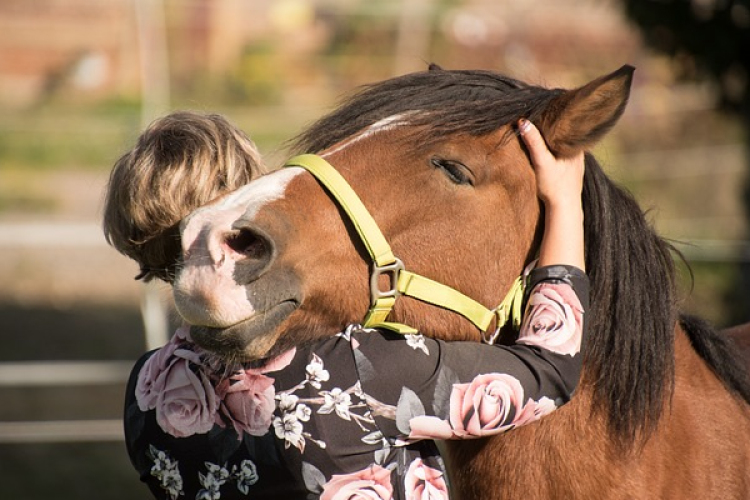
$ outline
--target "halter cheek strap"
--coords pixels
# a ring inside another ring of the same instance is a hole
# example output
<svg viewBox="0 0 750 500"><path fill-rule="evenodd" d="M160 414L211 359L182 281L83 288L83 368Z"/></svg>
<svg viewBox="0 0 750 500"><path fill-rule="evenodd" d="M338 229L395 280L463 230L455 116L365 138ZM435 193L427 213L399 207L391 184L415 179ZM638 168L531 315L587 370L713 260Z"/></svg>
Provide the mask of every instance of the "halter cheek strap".
<svg viewBox="0 0 750 500"><path fill-rule="evenodd" d="M377 327L386 328L403 334L416 333L416 329L407 325L386 321L398 297L404 295L460 314L472 322L482 333L483 341L490 344L494 343L501 327L510 321L517 330L520 326L523 295L523 278L517 278L505 298L499 306L491 310L460 292L443 284L406 270L401 260L396 258L377 224L359 198L346 181L327 161L316 155L307 154L294 157L286 163L284 167L301 167L311 173L331 194L350 219L373 261L370 282L371 305L363 323L363 327ZM389 289L383 290L380 286L380 278L384 274L390 282ZM485 334L495 318L496 329L492 334Z"/></svg>

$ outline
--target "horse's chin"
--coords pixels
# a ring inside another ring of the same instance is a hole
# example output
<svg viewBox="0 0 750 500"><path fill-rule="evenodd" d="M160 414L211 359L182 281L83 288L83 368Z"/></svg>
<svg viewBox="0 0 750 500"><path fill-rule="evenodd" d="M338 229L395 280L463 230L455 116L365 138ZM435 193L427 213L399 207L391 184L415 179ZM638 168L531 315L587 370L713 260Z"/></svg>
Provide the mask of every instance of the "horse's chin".
<svg viewBox="0 0 750 500"><path fill-rule="evenodd" d="M299 306L298 301L288 300L279 303L270 309L256 314L245 320L225 328L216 328L204 326L191 325L190 333L193 341L199 346L213 353L219 357L232 362L248 363L260 361L279 354L276 348L283 329L279 327Z"/></svg>

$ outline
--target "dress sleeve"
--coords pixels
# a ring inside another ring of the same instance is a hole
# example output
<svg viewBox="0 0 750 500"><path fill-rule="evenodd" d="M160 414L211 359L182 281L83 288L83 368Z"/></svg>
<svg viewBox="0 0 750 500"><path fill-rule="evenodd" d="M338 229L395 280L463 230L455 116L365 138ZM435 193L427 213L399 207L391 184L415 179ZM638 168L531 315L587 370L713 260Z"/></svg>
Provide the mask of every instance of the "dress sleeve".
<svg viewBox="0 0 750 500"><path fill-rule="evenodd" d="M351 330L349 338L363 393L384 435L405 442L421 439L457 439L481 437L499 433L537 420L570 400L580 377L582 356L581 347L585 336L584 309L588 302L588 279L581 270L568 266L548 266L533 270L527 279L529 284L523 321L516 343L510 346L488 345L472 342L446 342L428 338L420 334L403 336L387 332Z"/></svg>
<svg viewBox="0 0 750 500"><path fill-rule="evenodd" d="M146 426L147 415L138 408L135 392L139 373L150 357L154 355L157 351L152 351L145 354L140 358L132 369L126 389L124 411L124 423L125 443L130 460L140 477L141 481L148 486L154 498L169 500L168 490L161 488L155 475L151 474L152 463L148 455L147 446L143 440L142 434Z"/></svg>

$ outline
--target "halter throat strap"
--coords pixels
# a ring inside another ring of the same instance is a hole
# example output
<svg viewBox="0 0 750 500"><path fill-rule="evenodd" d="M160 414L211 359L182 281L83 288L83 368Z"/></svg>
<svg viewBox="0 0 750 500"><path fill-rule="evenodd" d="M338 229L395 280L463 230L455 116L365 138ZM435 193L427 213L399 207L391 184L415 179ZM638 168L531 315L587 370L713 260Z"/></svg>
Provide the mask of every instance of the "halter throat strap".
<svg viewBox="0 0 750 500"><path fill-rule="evenodd" d="M417 332L413 327L386 321L399 295L405 295L460 314L473 323L482 333L483 340L487 343L494 343L502 326L511 321L516 329L520 326L523 295L523 279L519 276L500 305L491 310L455 289L406 270L402 261L394 255L387 241L369 212L345 179L322 157L310 153L293 157L286 162L285 167L300 167L311 173L325 188L349 217L373 262L370 278L370 308L362 325L369 328L380 327L406 334ZM380 288L381 275L386 275L391 283L386 291ZM485 334L495 319L496 330L489 335Z"/></svg>

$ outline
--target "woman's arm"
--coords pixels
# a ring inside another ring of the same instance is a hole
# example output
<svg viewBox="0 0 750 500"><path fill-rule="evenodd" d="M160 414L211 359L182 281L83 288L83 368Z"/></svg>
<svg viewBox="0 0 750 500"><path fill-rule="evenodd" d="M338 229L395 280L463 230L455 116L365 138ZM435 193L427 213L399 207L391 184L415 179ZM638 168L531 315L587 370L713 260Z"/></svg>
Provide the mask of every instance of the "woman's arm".
<svg viewBox="0 0 750 500"><path fill-rule="evenodd" d="M475 342L445 342L418 335L402 336L394 333L353 329L327 352L326 348L319 352L323 360L342 359L342 343L350 348L359 379L362 400L367 401L378 426L385 437L407 442L418 439L459 439L483 437L500 433L535 421L569 401L577 387L582 361L581 345L585 334L583 323L583 306L576 292L586 297L588 282L584 273L571 266L541 268L535 279L542 279L533 286L518 342L511 346L486 345Z"/></svg>
<svg viewBox="0 0 750 500"><path fill-rule="evenodd" d="M540 249L539 266L567 264L585 270L583 235L583 214L581 197L584 168L583 151L570 159L556 159L548 149L538 129L528 120L522 120L519 124L519 130L522 138L527 146L536 172L538 196L545 205L545 231Z"/></svg>
<svg viewBox="0 0 750 500"><path fill-rule="evenodd" d="M395 435L408 440L421 438L452 439L479 437L499 433L534 421L568 401L576 388L581 370L581 348L585 332L583 313L588 304L588 279L584 272L583 215L581 197L584 167L583 154L564 160L558 160L550 153L537 129L525 119L518 126L537 174L538 194L545 206L545 231L540 249L539 266L530 273L529 282L530 293L517 343L512 346L488 346L475 343L434 341L418 335L404 339L388 334L353 332L351 341L362 382L363 391L375 409L390 404L395 409L382 415L396 415L393 419L381 418L379 422L385 435Z"/></svg>

